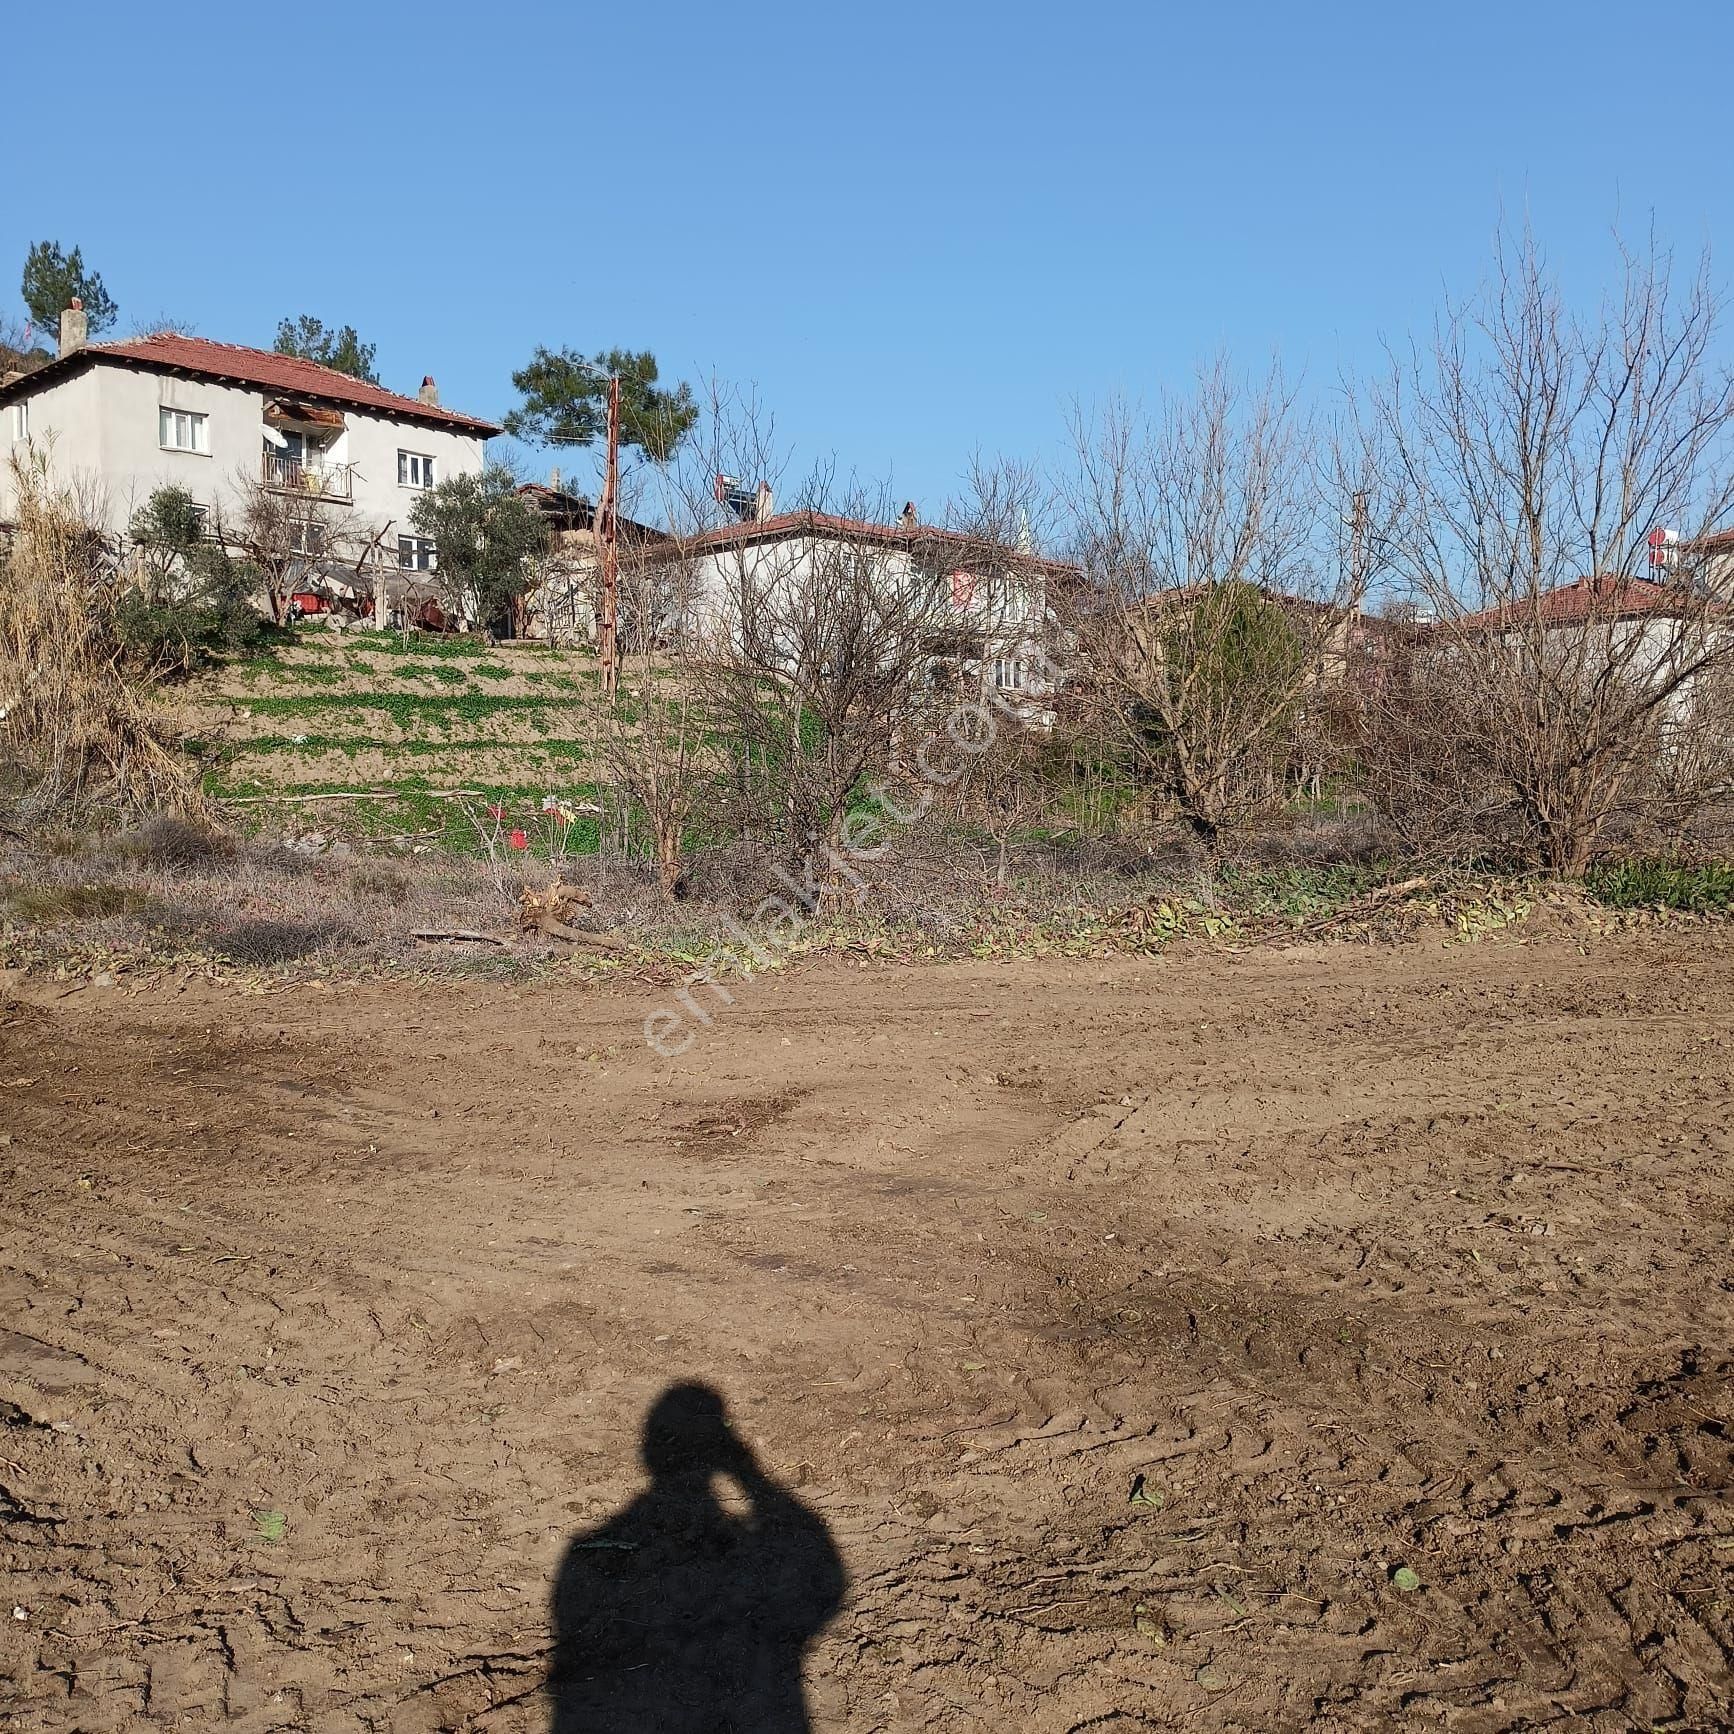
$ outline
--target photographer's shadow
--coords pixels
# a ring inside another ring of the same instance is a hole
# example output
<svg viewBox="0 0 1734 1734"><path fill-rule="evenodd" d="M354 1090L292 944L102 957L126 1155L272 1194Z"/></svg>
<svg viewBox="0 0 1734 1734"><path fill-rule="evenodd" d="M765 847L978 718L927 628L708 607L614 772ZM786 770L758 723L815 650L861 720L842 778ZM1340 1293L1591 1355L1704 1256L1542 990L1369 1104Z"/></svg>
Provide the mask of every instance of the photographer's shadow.
<svg viewBox="0 0 1734 1734"><path fill-rule="evenodd" d="M767 1475L731 1427L717 1392L697 1384L670 1387L646 1415L641 1449L651 1486L605 1525L574 1537L563 1559L552 1598L555 1648L549 1683L555 1734L810 1734L801 1670L804 1652L841 1605L847 1578L823 1520ZM728 1478L739 1491L728 1508L718 1494L718 1478Z"/></svg>

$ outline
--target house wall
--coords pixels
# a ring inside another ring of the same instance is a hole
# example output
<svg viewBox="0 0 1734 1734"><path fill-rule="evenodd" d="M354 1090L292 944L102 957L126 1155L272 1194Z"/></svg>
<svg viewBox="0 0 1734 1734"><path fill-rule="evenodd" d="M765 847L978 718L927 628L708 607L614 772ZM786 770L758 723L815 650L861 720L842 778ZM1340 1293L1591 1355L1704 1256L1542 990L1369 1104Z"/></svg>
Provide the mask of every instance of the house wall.
<svg viewBox="0 0 1734 1734"><path fill-rule="evenodd" d="M782 586L795 587L813 578L825 559L859 550L874 561L888 588L915 581L916 558L905 548L856 544L806 535L743 546L706 551L697 559L693 572L691 618L699 632L726 630L732 617L732 597L748 586L754 593L772 595ZM978 627L986 643L981 664L967 663L964 670L987 684L994 680L996 658L1020 666L1021 691L1037 701L1052 695L1054 683L1044 678L1046 602L1045 587L1038 576L1028 577L1014 597L991 597L985 578L969 586L951 584L945 555L939 555L937 620Z"/></svg>
<svg viewBox="0 0 1734 1734"><path fill-rule="evenodd" d="M53 478L96 502L104 528L121 534L134 511L160 486L183 487L197 503L231 510L260 471L267 392L102 363L30 395L30 444L48 453ZM373 411L345 407L345 425L330 458L353 466L353 514L370 533L391 524L393 533L410 530L409 514L419 491L397 483L397 454L400 448L434 457L437 480L482 470L485 442L477 435L405 422ZM209 454L164 450L160 444L158 411L163 405L208 416ZM16 516L10 473L0 477L0 519ZM1 413L0 440L11 446L10 405Z"/></svg>
<svg viewBox="0 0 1734 1734"><path fill-rule="evenodd" d="M849 552L857 545L807 536L793 536L766 543L708 551L696 561L693 589L695 611L702 617L718 618L727 609L730 593L744 581L767 590L810 580L822 559ZM962 623L973 621L985 627L991 624L1000 636L1038 628L1045 617L1045 596L1039 579L1031 578L1015 601L990 598L985 581L966 589L949 586L941 559L942 611ZM898 547L878 548L870 545L863 550L876 562L888 586L910 584L916 563L910 552Z"/></svg>
<svg viewBox="0 0 1734 1734"><path fill-rule="evenodd" d="M436 481L480 472L484 466L485 441L475 435L394 420L368 411L345 409L348 461L355 467L355 512L376 528L392 522L394 532L411 532L410 513L420 491L397 482L397 452L402 449L434 457Z"/></svg>

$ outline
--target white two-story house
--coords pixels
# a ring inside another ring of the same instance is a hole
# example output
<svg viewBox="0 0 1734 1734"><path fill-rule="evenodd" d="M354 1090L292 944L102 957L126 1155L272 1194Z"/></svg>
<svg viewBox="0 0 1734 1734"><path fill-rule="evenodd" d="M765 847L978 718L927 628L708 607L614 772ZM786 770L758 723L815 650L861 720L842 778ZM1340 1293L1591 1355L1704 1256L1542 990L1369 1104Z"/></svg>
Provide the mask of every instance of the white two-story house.
<svg viewBox="0 0 1734 1734"><path fill-rule="evenodd" d="M43 454L54 482L73 491L98 525L119 541L137 509L160 487L183 488L216 526L237 518L249 489L262 488L310 504L309 517L342 524L350 548L371 548L375 563L413 578L432 569L438 556L410 522L417 494L446 478L483 469L485 441L502 431L496 424L443 407L430 377L416 397L404 396L304 359L172 333L107 343L84 342L84 314L76 306L63 315L60 354L33 372L0 381L0 524L15 517L14 480L6 455Z"/></svg>

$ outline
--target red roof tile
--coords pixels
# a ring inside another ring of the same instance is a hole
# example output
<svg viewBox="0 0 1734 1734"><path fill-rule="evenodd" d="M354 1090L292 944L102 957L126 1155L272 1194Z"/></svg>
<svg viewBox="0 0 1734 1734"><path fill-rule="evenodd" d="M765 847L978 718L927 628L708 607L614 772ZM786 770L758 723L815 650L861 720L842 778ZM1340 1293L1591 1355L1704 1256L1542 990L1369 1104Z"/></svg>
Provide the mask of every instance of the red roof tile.
<svg viewBox="0 0 1734 1734"><path fill-rule="evenodd" d="M1463 617L1456 625L1468 627L1529 624L1537 621L1544 626L1655 616L1677 616L1686 612L1693 599L1683 588L1615 574L1597 574L1541 592L1536 596L1505 603Z"/></svg>
<svg viewBox="0 0 1734 1734"><path fill-rule="evenodd" d="M99 358L150 368L180 371L351 406L487 437L500 433L498 424L404 396L302 358L174 333L143 338L88 345L44 365L9 388L12 393L24 387L34 390Z"/></svg>
<svg viewBox="0 0 1734 1734"><path fill-rule="evenodd" d="M980 536L927 524L884 524L802 509L773 515L765 519L725 524L693 536L682 545L688 550L733 547L805 536L863 541L892 546L939 543L977 552L990 545ZM1003 550L1032 568L1059 574L1076 574L1076 567L1009 548Z"/></svg>

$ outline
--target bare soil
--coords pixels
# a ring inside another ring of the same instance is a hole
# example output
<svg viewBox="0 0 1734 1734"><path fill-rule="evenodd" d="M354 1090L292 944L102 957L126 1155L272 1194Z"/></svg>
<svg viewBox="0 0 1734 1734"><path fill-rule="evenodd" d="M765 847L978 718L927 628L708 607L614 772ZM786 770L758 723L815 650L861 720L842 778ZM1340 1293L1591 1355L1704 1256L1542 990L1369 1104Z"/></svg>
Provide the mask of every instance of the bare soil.
<svg viewBox="0 0 1734 1734"><path fill-rule="evenodd" d="M687 1055L659 1060L639 1032L668 989L457 985L35 991L0 1008L0 1521L0 1718L19 1728L545 1729L558 1623L566 1729L794 1731L802 1712L749 1673L803 1660L815 1730L1115 1734L1136 1729L1713 1728L1734 1723L1733 938L1708 929L1634 934L1063 963L812 969L746 984ZM732 1417L675 1462L652 1430L648 1494L638 1438L647 1413L681 1380L714 1386Z"/></svg>

